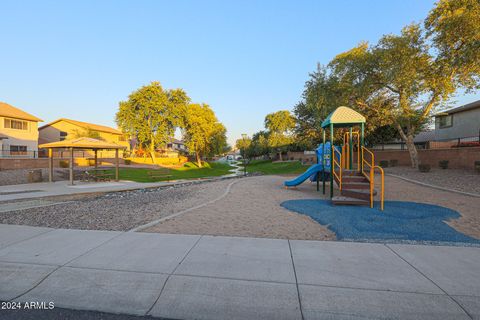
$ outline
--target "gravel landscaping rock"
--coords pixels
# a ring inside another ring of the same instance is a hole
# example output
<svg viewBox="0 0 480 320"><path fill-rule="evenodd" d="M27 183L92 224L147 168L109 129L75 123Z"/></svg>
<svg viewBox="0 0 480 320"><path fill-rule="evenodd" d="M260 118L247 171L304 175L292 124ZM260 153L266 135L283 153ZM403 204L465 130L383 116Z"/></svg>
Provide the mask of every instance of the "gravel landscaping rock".
<svg viewBox="0 0 480 320"><path fill-rule="evenodd" d="M90 195L70 197L59 197L58 200L71 202L45 207L36 208L0 213L0 223L61 228L97 230L113 230L126 231L132 228L215 199L219 194L223 193L227 185L233 180L223 180L214 182L198 183L165 188L143 189L131 191L110 193L98 195ZM53 196L48 200L54 200Z"/></svg>
<svg viewBox="0 0 480 320"><path fill-rule="evenodd" d="M430 172L426 173L423 173L415 169L408 167L392 167L388 168L384 168L385 172L413 180L432 185L462 192L472 193L480 195L480 175L476 174L473 170L445 169L432 168Z"/></svg>

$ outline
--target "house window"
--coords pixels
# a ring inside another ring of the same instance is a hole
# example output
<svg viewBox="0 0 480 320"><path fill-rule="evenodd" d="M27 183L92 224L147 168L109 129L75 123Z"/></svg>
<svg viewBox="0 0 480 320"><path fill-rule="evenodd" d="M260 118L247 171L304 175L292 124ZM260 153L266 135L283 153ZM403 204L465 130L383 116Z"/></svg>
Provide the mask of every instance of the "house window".
<svg viewBox="0 0 480 320"><path fill-rule="evenodd" d="M453 124L453 115L445 115L447 116L442 116L438 118L439 128L441 129L451 127Z"/></svg>
<svg viewBox="0 0 480 320"><path fill-rule="evenodd" d="M26 155L27 153L27 146L11 145L10 146L10 154L13 155Z"/></svg>
<svg viewBox="0 0 480 320"><path fill-rule="evenodd" d="M4 127L10 129L24 130L28 130L28 122L19 120L9 119L5 118L4 121Z"/></svg>
<svg viewBox="0 0 480 320"><path fill-rule="evenodd" d="M119 141L121 142L125 142L126 141L126 137L124 136L119 136Z"/></svg>
<svg viewBox="0 0 480 320"><path fill-rule="evenodd" d="M66 138L68 134L67 132L60 131L60 141L64 141Z"/></svg>

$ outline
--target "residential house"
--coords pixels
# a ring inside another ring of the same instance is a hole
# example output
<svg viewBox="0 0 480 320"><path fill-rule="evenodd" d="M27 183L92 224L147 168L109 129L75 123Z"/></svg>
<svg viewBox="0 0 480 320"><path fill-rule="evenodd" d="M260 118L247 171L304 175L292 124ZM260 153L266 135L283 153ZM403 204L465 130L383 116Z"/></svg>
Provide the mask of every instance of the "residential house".
<svg viewBox="0 0 480 320"><path fill-rule="evenodd" d="M444 111L435 115L435 140L449 140L465 138L465 141L478 141L478 137L480 136L480 100L459 107Z"/></svg>
<svg viewBox="0 0 480 320"><path fill-rule="evenodd" d="M0 157L23 157L34 158L38 157L38 122L44 121L24 111L3 102L0 102Z"/></svg>
<svg viewBox="0 0 480 320"><path fill-rule="evenodd" d="M167 144L167 148L172 150L175 151L183 152L187 152L187 149L183 141L174 138Z"/></svg>
<svg viewBox="0 0 480 320"><path fill-rule="evenodd" d="M41 144L76 138L83 136L86 136L103 140L107 142L114 143L127 147L127 150L131 148L128 140L122 132L116 129L106 126L79 121L65 118L60 118L39 128L39 140ZM114 151L102 151L99 156L106 158L114 157Z"/></svg>

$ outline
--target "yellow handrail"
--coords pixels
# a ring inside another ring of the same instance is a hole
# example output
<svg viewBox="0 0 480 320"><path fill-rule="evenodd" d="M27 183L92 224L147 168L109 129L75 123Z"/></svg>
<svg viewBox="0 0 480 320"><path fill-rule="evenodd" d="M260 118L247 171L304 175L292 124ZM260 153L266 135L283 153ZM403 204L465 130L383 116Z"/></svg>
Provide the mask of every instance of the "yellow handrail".
<svg viewBox="0 0 480 320"><path fill-rule="evenodd" d="M334 146L332 146L334 151L334 156L332 160L332 174L338 179L339 183L339 190L342 190L342 164L341 166L342 160L342 156L341 152L337 150ZM339 174L338 176L335 170L335 166L336 164L339 168ZM335 154L336 153L339 155L340 159L339 163L336 159Z"/></svg>
<svg viewBox="0 0 480 320"><path fill-rule="evenodd" d="M381 201L380 199L381 207L382 212L384 209L384 169L379 166L374 166L373 168L373 172L375 169L379 169L379 170L381 174Z"/></svg>
<svg viewBox="0 0 480 320"><path fill-rule="evenodd" d="M384 206L384 172L382 168L378 166L375 166L374 156L373 152L372 152L363 146L361 147L362 157L362 162L361 171L364 176L369 180L370 186L370 207L373 208L374 200L374 190L375 178L374 173L375 169L379 169L381 176L381 209L383 212ZM371 159L370 161L365 159L365 151L370 155ZM369 169L369 173L368 176L365 172L365 164Z"/></svg>

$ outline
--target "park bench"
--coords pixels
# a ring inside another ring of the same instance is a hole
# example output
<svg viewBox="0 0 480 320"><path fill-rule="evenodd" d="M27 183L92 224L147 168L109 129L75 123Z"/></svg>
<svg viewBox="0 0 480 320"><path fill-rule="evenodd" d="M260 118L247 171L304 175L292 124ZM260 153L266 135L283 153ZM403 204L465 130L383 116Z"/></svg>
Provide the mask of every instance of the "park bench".
<svg viewBox="0 0 480 320"><path fill-rule="evenodd" d="M170 175L168 170L157 169L159 170L153 170L147 171L147 174L152 180L157 179L161 179L168 178L165 180L169 181L172 176L171 173Z"/></svg>

